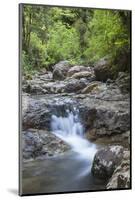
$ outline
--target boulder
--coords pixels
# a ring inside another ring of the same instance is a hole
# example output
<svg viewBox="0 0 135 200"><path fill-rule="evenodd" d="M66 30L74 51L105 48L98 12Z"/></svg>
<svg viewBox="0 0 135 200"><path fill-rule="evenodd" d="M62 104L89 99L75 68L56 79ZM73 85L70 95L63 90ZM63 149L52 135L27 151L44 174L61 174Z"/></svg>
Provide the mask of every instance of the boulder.
<svg viewBox="0 0 135 200"><path fill-rule="evenodd" d="M44 81L48 81L52 80L53 76L52 77L52 72L49 71L45 74L38 74L36 77L36 79L39 79Z"/></svg>
<svg viewBox="0 0 135 200"><path fill-rule="evenodd" d="M46 90L47 90L48 94L50 93L54 94L61 93L63 92L66 84L64 81L56 81L54 82L55 81L51 82L45 83L41 86Z"/></svg>
<svg viewBox="0 0 135 200"><path fill-rule="evenodd" d="M82 90L81 93L89 93L98 88L99 83L97 82L93 82L91 83Z"/></svg>
<svg viewBox="0 0 135 200"><path fill-rule="evenodd" d="M105 82L109 77L110 79L113 78L113 74L111 69L111 65L108 59L104 58L103 58L99 60L96 64L94 68L94 70L96 78L97 81L101 81Z"/></svg>
<svg viewBox="0 0 135 200"><path fill-rule="evenodd" d="M49 128L50 126L51 111L50 107L47 103L47 101L43 101L41 98L41 100L32 98L29 96L23 95L22 98L22 127L23 129L34 128Z"/></svg>
<svg viewBox="0 0 135 200"><path fill-rule="evenodd" d="M93 74L91 72L85 71L81 71L83 72L78 72L73 74L73 75L70 77L75 79L88 78L94 78Z"/></svg>
<svg viewBox="0 0 135 200"><path fill-rule="evenodd" d="M117 85L120 89L122 93L129 93L130 91L130 78L131 80L130 75L131 74L123 72L119 72L118 75L118 76L115 82L116 82Z"/></svg>
<svg viewBox="0 0 135 200"><path fill-rule="evenodd" d="M25 131L22 131L22 140L23 158L24 160L31 159L41 158L42 159L49 156L54 156L69 150L69 146L64 142L60 139L55 136L55 135L48 131L44 130L29 129Z"/></svg>
<svg viewBox="0 0 135 200"><path fill-rule="evenodd" d="M68 61L60 61L60 62L56 64L53 68L53 79L56 80L64 80L66 78L67 74L68 71L71 66Z"/></svg>
<svg viewBox="0 0 135 200"><path fill-rule="evenodd" d="M97 151L97 153L95 155L92 167L92 174L96 177L104 179L106 179L112 176L113 173L116 168L120 163L122 159L123 155L123 147L119 145L114 145L103 148Z"/></svg>
<svg viewBox="0 0 135 200"><path fill-rule="evenodd" d="M23 83L22 84L22 91L26 93L33 94L38 94L36 95L45 94L47 93L47 90L44 88L43 87L45 80L40 79L41 76L35 75L33 79L31 80L27 80ZM48 80L47 81L48 83Z"/></svg>
<svg viewBox="0 0 135 200"><path fill-rule="evenodd" d="M130 188L131 184L130 179L130 151L126 150L124 150L123 154L123 158L121 162L118 166L113 173L111 178L110 178L108 183L106 187L108 189L123 189Z"/></svg>
<svg viewBox="0 0 135 200"><path fill-rule="evenodd" d="M61 81L57 80L58 81L44 79L40 77L40 80L37 76L35 80L27 80L25 84L24 83L22 88L25 93L38 95L43 94L54 94L66 92L72 93L70 92L77 92L84 88L88 83L88 82L85 78L77 80L78 79L68 78L66 79Z"/></svg>
<svg viewBox="0 0 135 200"><path fill-rule="evenodd" d="M64 96L60 94L61 95L53 94L47 94L44 96L36 97L32 97L29 95L24 94L22 97L22 126L23 130L26 130L30 128L39 129L45 129L50 130L50 127L51 117L53 114L63 116L63 114L65 114L66 109L71 107L72 108L76 103L70 96L64 95Z"/></svg>
<svg viewBox="0 0 135 200"><path fill-rule="evenodd" d="M92 71L92 68L91 67L79 66L74 66L70 68L67 74L68 78L69 77L73 76L73 74L84 71L90 71L88 72Z"/></svg>
<svg viewBox="0 0 135 200"><path fill-rule="evenodd" d="M95 141L97 138L96 133L96 129L92 128L94 129L88 129L86 132L85 137L90 141Z"/></svg>
<svg viewBox="0 0 135 200"><path fill-rule="evenodd" d="M43 88L42 89L42 85L41 87L38 83L32 83L32 80L30 84L30 81L27 85L23 86L23 91L30 94L37 94L35 95L46 94L47 92L47 90Z"/></svg>
<svg viewBox="0 0 135 200"><path fill-rule="evenodd" d="M77 98L79 105L80 113L80 117L86 129L95 129L93 137L96 138L113 135L120 134L122 134L127 131L130 130L130 100L128 95L123 95L117 86L115 87L109 87L104 83L98 85L98 89L94 89L89 93L75 95L75 98ZM91 111L94 111L94 115L91 115Z"/></svg>
<svg viewBox="0 0 135 200"><path fill-rule="evenodd" d="M66 82L65 87L63 91L65 92L72 93L78 92L82 89L86 87L87 83L88 82L84 79L76 80L78 79L70 79Z"/></svg>
<svg viewBox="0 0 135 200"><path fill-rule="evenodd" d="M100 137L97 135L96 134L96 129L92 128L94 129L88 129L86 132L85 136L88 140L93 141L97 144L105 146L103 145L121 145L125 148L130 148L130 131L125 132L120 134L116 134L108 135L107 134L104 136Z"/></svg>

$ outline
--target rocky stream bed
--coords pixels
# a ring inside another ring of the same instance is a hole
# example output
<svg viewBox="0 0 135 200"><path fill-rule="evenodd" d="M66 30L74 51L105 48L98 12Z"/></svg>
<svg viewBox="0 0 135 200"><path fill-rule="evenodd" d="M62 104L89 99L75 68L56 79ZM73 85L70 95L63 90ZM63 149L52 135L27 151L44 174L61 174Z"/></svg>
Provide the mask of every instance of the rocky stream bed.
<svg viewBox="0 0 135 200"><path fill-rule="evenodd" d="M29 80L23 77L22 84L22 142L21 146L23 150L22 158L23 162L22 172L23 190L24 194L37 193L46 193L76 191L85 191L111 189L124 188L130 188L130 78L128 73L120 72L115 80L112 80L105 60L101 60L95 67L75 66L71 66L67 61L63 61L55 65L52 72L43 70L38 73ZM96 145L96 150L91 160L87 159L77 159L76 154L68 143L53 133L51 127L52 116L62 117L65 119L67 116L67 110L76 116L76 109L79 113L79 123L83 125L84 138L92 144Z"/></svg>

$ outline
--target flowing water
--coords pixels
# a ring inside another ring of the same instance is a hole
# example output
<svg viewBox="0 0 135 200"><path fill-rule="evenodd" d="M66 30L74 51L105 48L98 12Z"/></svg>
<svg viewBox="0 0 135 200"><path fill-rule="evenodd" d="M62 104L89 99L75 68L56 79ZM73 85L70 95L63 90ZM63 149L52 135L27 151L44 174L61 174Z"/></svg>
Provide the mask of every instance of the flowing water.
<svg viewBox="0 0 135 200"><path fill-rule="evenodd" d="M79 112L75 107L73 111L66 110L67 116L65 117L58 117L54 115L52 117L51 127L53 132L56 136L60 138L64 141L71 146L72 151L76 152L78 156L77 155L78 159L84 160L86 162L87 160L89 164L88 166L90 170L90 164L92 161L97 149L96 150L96 145L91 143L87 140L85 139L84 130L79 118Z"/></svg>
<svg viewBox="0 0 135 200"><path fill-rule="evenodd" d="M97 150L96 145L92 143L85 139L84 133L84 129L79 119L79 112L77 109L73 109L73 111L66 110L66 116L60 116L52 115L51 127L53 133L67 143L71 148L71 150L63 155L61 155L43 160L32 161L24 164L23 169L23 193L27 194L36 193L55 193L64 192L81 191L85 191L100 190L105 189L105 182L94 178L91 173L91 167L94 156Z"/></svg>

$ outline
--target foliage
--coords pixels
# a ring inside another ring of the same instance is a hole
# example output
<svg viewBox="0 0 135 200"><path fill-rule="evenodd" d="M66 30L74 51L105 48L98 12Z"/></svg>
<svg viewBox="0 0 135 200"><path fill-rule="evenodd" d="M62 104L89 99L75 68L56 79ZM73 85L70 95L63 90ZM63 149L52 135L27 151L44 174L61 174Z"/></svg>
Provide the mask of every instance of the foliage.
<svg viewBox="0 0 135 200"><path fill-rule="evenodd" d="M60 22L59 22L54 25L53 29L50 29L50 35L49 40L47 46L48 61L49 63L53 63L58 62L58 61L67 59L68 60L72 60L78 56L79 56L79 38L75 29L75 28L70 27L66 28L66 25L65 25Z"/></svg>
<svg viewBox="0 0 135 200"><path fill-rule="evenodd" d="M89 48L86 49L85 54L87 59L89 59L89 57L94 61L96 61L103 57L107 55L109 55L113 58L115 57L122 47L130 45L129 44L129 39L127 36L125 27L124 27L118 14L120 12L116 12L116 10L114 15L114 11L102 10L97 10L94 12L94 16L92 20L89 25L91 30L91 35L89 39Z"/></svg>
<svg viewBox="0 0 135 200"><path fill-rule="evenodd" d="M124 67L124 63L119 61L118 57L123 58L124 56L128 57L128 61L124 61L128 67L130 50L130 11L101 10L95 9L95 10L83 8L61 8L56 7L24 5L23 7L22 26L22 51L23 49L22 58L22 62L24 74L33 73L41 68L48 68L52 65L62 60L69 60L73 64L81 64L88 65L97 61L101 58L105 56L109 56L112 62L116 67L121 65L121 69L123 67L123 70L127 70L127 67ZM116 69L120 70L119 68Z"/></svg>

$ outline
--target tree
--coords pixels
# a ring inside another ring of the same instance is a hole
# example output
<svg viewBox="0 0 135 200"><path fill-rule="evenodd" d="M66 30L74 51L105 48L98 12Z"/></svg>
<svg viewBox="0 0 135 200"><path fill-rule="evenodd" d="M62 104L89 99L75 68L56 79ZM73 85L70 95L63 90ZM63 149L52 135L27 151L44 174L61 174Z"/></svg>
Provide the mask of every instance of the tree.
<svg viewBox="0 0 135 200"><path fill-rule="evenodd" d="M23 59L23 68L26 73L33 73L34 71L44 67L48 68L50 66L61 60L69 60L73 64L81 64L88 65L97 61L104 56L108 56L114 65L123 67L123 70L126 70L129 65L130 55L130 11L103 10L82 8L68 8L31 5L24 5L23 8L22 25L23 23L22 31L23 39L22 37ZM128 58L126 61L124 57ZM119 67L116 68L120 71Z"/></svg>

